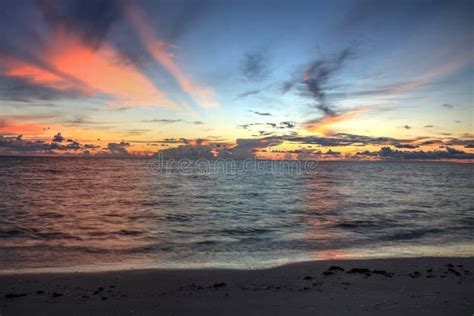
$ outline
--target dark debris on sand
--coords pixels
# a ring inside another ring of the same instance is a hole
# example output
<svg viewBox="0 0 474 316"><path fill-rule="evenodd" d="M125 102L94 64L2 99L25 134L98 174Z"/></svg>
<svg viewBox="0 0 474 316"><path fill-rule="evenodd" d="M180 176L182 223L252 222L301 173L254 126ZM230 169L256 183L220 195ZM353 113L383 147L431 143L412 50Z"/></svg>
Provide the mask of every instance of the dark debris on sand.
<svg viewBox="0 0 474 316"><path fill-rule="evenodd" d="M222 282L220 283L216 283L212 286L215 288L225 287L226 285L226 283Z"/></svg>
<svg viewBox="0 0 474 316"><path fill-rule="evenodd" d="M350 270L346 272L348 273L357 274L355 273L362 274L366 274L370 275L370 270L366 268L353 268Z"/></svg>
<svg viewBox="0 0 474 316"><path fill-rule="evenodd" d="M329 271L345 271L344 268L337 266L330 266L328 270Z"/></svg>
<svg viewBox="0 0 474 316"><path fill-rule="evenodd" d="M8 293L10 294L6 294L5 297L6 298L10 299L17 298L29 295L26 293Z"/></svg>

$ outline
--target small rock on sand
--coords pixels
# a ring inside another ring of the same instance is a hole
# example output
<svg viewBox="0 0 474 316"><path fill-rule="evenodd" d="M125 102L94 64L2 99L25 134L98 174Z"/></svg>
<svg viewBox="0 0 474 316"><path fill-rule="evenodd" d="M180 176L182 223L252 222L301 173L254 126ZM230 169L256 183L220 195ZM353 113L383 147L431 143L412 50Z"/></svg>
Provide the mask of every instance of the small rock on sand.
<svg viewBox="0 0 474 316"><path fill-rule="evenodd" d="M370 274L371 271L369 269L363 268L353 268L346 273L357 273L366 274Z"/></svg>
<svg viewBox="0 0 474 316"><path fill-rule="evenodd" d="M330 266L328 270L329 271L343 271L345 270L341 267L337 266Z"/></svg>
<svg viewBox="0 0 474 316"><path fill-rule="evenodd" d="M22 297L28 295L25 293L8 293L10 294L6 294L5 297L6 298L10 298L8 299Z"/></svg>
<svg viewBox="0 0 474 316"><path fill-rule="evenodd" d="M218 288L226 286L226 283L222 282L220 283L216 283L212 286L215 288Z"/></svg>

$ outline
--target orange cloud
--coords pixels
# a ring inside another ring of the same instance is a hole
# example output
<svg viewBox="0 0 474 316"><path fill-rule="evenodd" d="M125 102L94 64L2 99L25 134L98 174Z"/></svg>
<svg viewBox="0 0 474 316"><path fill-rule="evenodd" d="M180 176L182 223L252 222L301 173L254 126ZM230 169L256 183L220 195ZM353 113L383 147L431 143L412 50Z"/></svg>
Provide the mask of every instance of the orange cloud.
<svg viewBox="0 0 474 316"><path fill-rule="evenodd" d="M422 86L439 77L441 77L459 69L473 61L472 57L468 54L461 54L447 63L440 66L434 68L424 73L413 81L408 83L398 85L389 89L386 92L390 94L399 94L409 92L414 90Z"/></svg>
<svg viewBox="0 0 474 316"><path fill-rule="evenodd" d="M5 75L21 78L35 84L44 85L59 90L73 89L87 95L95 94L109 97L113 99L107 106L111 108L152 107L158 106L168 108L185 108L184 104L179 104L167 99L165 93L157 89L150 80L134 67L121 61L121 55L109 45L103 44L98 50L94 50L84 44L72 34L59 29L55 33L50 46L45 51L41 53L43 61L48 67L42 67L12 58L7 59Z"/></svg>
<svg viewBox="0 0 474 316"><path fill-rule="evenodd" d="M34 123L18 123L1 120L0 121L0 133L4 134L15 135L23 134L28 135L37 135L42 133L44 128L42 125Z"/></svg>
<svg viewBox="0 0 474 316"><path fill-rule="evenodd" d="M68 81L64 80L61 76L50 71L45 70L36 66L17 60L8 57L7 68L4 74L7 75L5 76L22 78L31 83L48 86L52 86L59 90L65 90L73 88L73 87Z"/></svg>
<svg viewBox="0 0 474 316"><path fill-rule="evenodd" d="M127 9L128 16L132 24L137 31L138 35L150 54L176 79L182 90L188 94L199 104L204 107L213 107L217 105L213 91L209 88L198 85L192 83L177 65L170 54L165 49L170 46L154 37L152 28L148 22L147 24L145 15L138 7L130 5Z"/></svg>
<svg viewBox="0 0 474 316"><path fill-rule="evenodd" d="M366 110L362 106L354 109L338 114L329 115L322 118L309 120L303 123L303 126L307 131L316 132L323 135L329 135L333 132L327 127L343 121L349 120L359 115Z"/></svg>

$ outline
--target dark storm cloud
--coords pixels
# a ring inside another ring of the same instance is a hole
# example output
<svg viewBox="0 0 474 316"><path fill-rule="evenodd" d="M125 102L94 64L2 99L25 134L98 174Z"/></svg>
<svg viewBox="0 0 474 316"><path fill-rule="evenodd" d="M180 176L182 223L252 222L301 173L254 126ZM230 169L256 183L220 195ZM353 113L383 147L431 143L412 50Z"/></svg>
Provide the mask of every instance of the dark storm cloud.
<svg viewBox="0 0 474 316"><path fill-rule="evenodd" d="M370 151L358 152L357 155L360 156L376 157L384 159L417 160L426 160L449 159L474 159L474 154L466 153L466 152L449 147L446 147L446 151L404 151L394 150L389 147L383 147L378 151Z"/></svg>
<svg viewBox="0 0 474 316"><path fill-rule="evenodd" d="M246 79L251 80L261 80L267 77L269 72L268 67L268 56L263 52L255 52L251 53L247 53L244 57L241 63L241 69L243 74Z"/></svg>

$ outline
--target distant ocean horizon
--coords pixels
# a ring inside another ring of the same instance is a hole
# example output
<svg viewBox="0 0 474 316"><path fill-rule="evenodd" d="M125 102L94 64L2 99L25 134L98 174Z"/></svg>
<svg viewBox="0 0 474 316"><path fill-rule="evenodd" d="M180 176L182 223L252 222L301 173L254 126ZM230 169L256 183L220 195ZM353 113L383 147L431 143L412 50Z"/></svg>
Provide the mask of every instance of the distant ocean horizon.
<svg viewBox="0 0 474 316"><path fill-rule="evenodd" d="M167 164L151 159L139 159L60 157L14 157L2 156L0 162L0 272L57 271L97 271L136 268L209 268L214 267L244 269L266 268L299 261L335 259L388 258L428 256L474 256L474 199L471 194L474 183L474 165L444 162L398 161L315 161L310 164L292 164L288 162L259 161L254 164L236 160L224 167L211 160L178 162Z"/></svg>

